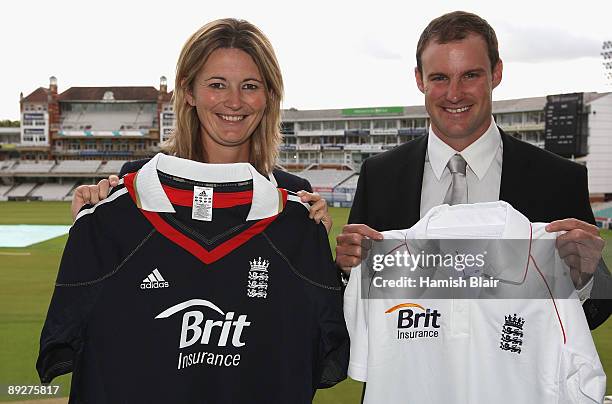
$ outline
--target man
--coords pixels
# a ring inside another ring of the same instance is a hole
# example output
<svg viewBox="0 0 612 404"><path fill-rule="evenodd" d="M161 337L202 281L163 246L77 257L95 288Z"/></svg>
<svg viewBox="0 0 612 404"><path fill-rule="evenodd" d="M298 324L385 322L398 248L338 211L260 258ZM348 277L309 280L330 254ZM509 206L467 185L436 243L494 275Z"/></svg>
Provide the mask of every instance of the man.
<svg viewBox="0 0 612 404"><path fill-rule="evenodd" d="M485 20L471 13L453 12L433 20L423 32L418 42L415 75L418 88L425 96L425 105L430 117L429 134L365 161L362 168L348 224L337 238L336 263L346 272L361 261L361 243L364 238L381 239L380 231L409 228L431 208L445 202L452 187L453 175L447 166L452 159L463 161L467 190L463 202L471 203L504 200L534 222L551 222L545 229L550 232L567 231L557 239L558 252L571 269L572 279L583 301L590 295L610 298L610 274L600 258L605 242L599 235L589 203L586 168L509 136L496 126L492 116L492 91L502 80L503 64L499 56L495 32ZM606 321L610 313L609 300L589 299L582 305L591 329Z"/></svg>

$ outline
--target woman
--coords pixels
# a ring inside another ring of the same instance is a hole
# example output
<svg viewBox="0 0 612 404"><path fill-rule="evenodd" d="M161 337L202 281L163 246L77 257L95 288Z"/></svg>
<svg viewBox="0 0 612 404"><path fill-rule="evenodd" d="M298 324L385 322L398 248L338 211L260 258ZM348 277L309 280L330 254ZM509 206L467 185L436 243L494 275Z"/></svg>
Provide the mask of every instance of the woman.
<svg viewBox="0 0 612 404"><path fill-rule="evenodd" d="M103 207L82 212L71 231L43 334L37 367L42 380L49 381L57 375L76 370L71 394L89 397L99 393L108 399L124 389L122 400L148 402L194 402L259 402L263 403L310 402L316 388L330 387L345 378L348 359L348 337L342 314L341 292L325 231L307 220L302 204L288 202L287 193L272 186L273 203L281 208L275 215L248 221L230 212L216 223L217 230L205 234L206 221L186 229L182 210L177 206L175 216L142 208L136 179L158 177L156 161L180 159L158 155L149 162L139 161L125 164L120 175L140 170L137 175L127 174ZM288 190L310 189L308 181L274 168L280 142L280 104L283 88L280 69L268 39L251 23L233 19L221 19L203 26L186 42L178 60L174 97L177 126L166 148L167 153L185 159L212 164L198 166L197 172L218 171L214 164L232 164L230 170L246 161L271 181ZM117 181L115 176L92 187L80 186L73 200L73 215L83 203L107 197L110 183ZM309 217L331 227L325 201L315 194L302 193L302 200L314 202ZM177 187L194 185L179 174L160 175L158 182L168 181L167 199L186 190ZM146 392L131 381L148 376ZM253 173L251 214L255 209L256 177ZM112 359L126 351L125 361L118 367ZM81 265L83 256L95 257L85 270ZM249 187L242 181L228 181L228 187ZM271 184L264 179L257 183L267 190ZM162 282L161 287L147 288L147 278L150 284ZM116 220L123 226L104 226ZM140 241L127 245L124 239ZM141 287L130 287L135 279ZM223 208L214 217L223 217ZM205 251L196 257L193 251ZM223 247L232 243L239 247Z"/></svg>
<svg viewBox="0 0 612 404"><path fill-rule="evenodd" d="M201 28L186 43L178 59L175 87L173 98L176 117L176 129L164 149L169 153L180 157L203 162L218 163L251 162L260 173L267 176L280 187L293 191L298 191L302 201L312 203L309 216L318 223L323 222L328 232L332 224L325 200L312 191L308 181L283 171L274 168L282 136L280 132L280 104L283 92L283 84L280 69L271 45L262 32L248 22L227 19L213 22ZM75 191L71 206L73 219L84 204L94 204L108 196L109 187L118 184L118 176L111 176L95 185L81 185ZM126 163L120 172L120 176L138 170L147 160Z"/></svg>

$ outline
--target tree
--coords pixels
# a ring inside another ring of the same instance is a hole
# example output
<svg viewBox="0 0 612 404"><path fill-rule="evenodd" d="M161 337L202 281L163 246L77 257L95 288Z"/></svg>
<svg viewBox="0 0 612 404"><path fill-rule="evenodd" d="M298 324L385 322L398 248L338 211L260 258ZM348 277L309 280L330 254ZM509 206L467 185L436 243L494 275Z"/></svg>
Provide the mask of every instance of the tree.
<svg viewBox="0 0 612 404"><path fill-rule="evenodd" d="M20 121L14 121L7 119L3 120L0 120L0 127L20 127Z"/></svg>

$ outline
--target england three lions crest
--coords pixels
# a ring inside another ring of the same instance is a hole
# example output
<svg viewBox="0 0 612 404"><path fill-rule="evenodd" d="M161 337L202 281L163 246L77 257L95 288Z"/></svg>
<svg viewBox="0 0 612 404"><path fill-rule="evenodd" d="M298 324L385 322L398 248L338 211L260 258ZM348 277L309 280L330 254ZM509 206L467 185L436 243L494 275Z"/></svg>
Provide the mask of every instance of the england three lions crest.
<svg viewBox="0 0 612 404"><path fill-rule="evenodd" d="M500 349L519 354L521 353L521 348L523 344L523 327L526 319L517 316L517 314L510 315L505 316L505 321L502 329L500 345Z"/></svg>
<svg viewBox="0 0 612 404"><path fill-rule="evenodd" d="M251 298L266 298L267 294L269 275L268 271L269 261L260 257L256 260L249 261L250 267L247 283L247 296Z"/></svg>

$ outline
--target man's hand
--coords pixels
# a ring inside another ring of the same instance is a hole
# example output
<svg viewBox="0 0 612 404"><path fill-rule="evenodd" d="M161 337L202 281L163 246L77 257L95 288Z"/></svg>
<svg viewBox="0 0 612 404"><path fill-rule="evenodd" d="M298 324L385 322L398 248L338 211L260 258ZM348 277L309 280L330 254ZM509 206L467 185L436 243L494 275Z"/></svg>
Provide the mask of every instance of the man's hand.
<svg viewBox="0 0 612 404"><path fill-rule="evenodd" d="M336 247L336 264L346 272L361 262L362 252L362 239L366 239L383 240L383 235L382 234L364 224L348 224L343 227L342 233L336 237L337 244ZM364 248L368 248L367 244Z"/></svg>
<svg viewBox="0 0 612 404"><path fill-rule="evenodd" d="M114 187L118 184L119 180L118 176L114 175L110 175L108 179L100 180L97 185L82 185L76 188L71 204L71 210L73 221L75 220L78 213L84 204L95 204L104 199L108 196L110 187Z"/></svg>
<svg viewBox="0 0 612 404"><path fill-rule="evenodd" d="M570 268L571 277L576 289L580 289L589 281L596 269L601 258L605 242L600 236L597 226L575 219L564 219L552 222L546 226L545 230L548 232L566 231L566 233L559 236L556 241L556 245L560 256Z"/></svg>
<svg viewBox="0 0 612 404"><path fill-rule="evenodd" d="M318 224L322 222L325 227L327 232L329 232L332 226L332 219L328 211L328 207L325 199L323 199L317 192L311 193L302 190L297 192L297 194L300 198L302 202L311 204L309 218L314 220Z"/></svg>

